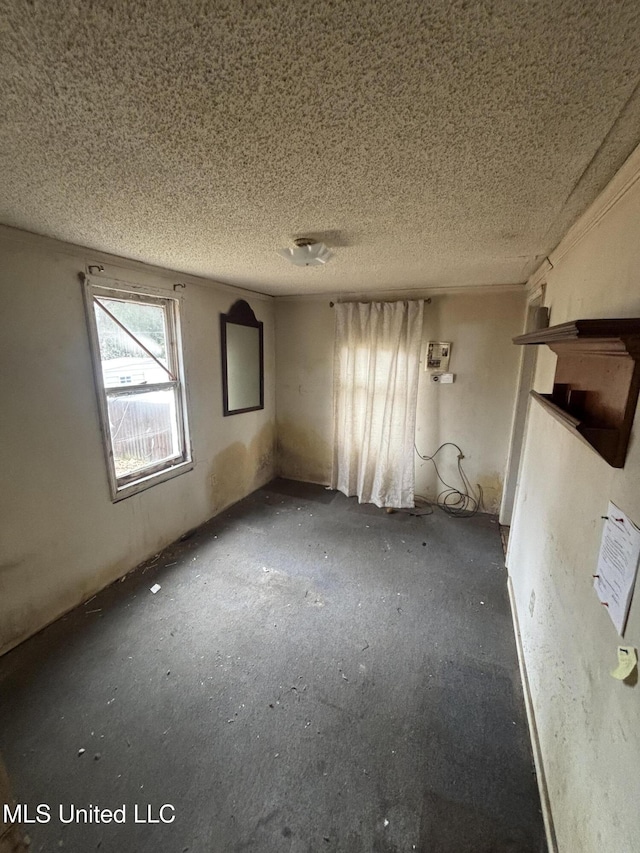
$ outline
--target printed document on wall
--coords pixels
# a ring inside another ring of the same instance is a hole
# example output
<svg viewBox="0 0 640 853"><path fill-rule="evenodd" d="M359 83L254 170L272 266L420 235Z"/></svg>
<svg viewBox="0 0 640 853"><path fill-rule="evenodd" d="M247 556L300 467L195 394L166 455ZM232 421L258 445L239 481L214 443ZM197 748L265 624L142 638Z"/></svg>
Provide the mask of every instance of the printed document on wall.
<svg viewBox="0 0 640 853"><path fill-rule="evenodd" d="M602 604L605 605L618 632L622 636L624 632L635 583L640 557L640 529L613 503L609 502L608 515L604 525L594 587Z"/></svg>

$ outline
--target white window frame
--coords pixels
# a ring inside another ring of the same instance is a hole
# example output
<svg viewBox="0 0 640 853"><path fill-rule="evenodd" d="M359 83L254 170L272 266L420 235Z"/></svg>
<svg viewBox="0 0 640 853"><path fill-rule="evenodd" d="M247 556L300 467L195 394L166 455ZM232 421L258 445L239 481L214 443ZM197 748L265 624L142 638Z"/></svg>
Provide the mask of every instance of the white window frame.
<svg viewBox="0 0 640 853"><path fill-rule="evenodd" d="M164 291L86 275L84 279L84 294L94 378L107 470L112 501L116 502L191 470L193 465L188 424L186 385L184 374L180 313L180 296L169 295ZM108 412L108 397L124 396L132 394L141 387L134 383L105 388L103 369L95 311L95 297L102 297L161 306L165 312L165 322L167 337L168 373L173 374L164 382L143 385L146 391L158 391L170 388L175 390L180 448L179 454L142 470L118 477L116 473Z"/></svg>

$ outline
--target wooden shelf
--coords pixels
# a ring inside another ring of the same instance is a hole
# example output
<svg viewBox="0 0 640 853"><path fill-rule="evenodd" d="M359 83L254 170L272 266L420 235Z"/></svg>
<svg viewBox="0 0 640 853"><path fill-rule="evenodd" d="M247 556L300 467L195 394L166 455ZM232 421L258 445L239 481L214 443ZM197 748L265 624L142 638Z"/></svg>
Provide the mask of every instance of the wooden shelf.
<svg viewBox="0 0 640 853"><path fill-rule="evenodd" d="M541 394L532 391L532 396L564 426L583 440L613 467L623 468L640 389L640 318L625 319L579 320L520 335L513 339L514 343L524 345L547 345L558 357L552 394Z"/></svg>

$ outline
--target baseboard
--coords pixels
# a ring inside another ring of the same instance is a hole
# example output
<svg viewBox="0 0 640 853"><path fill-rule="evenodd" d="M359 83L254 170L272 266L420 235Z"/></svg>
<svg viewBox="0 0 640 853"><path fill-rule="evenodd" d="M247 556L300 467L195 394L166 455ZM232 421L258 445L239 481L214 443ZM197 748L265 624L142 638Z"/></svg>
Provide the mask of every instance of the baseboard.
<svg viewBox="0 0 640 853"><path fill-rule="evenodd" d="M537 727L522 644L514 593L511 577L508 576L507 585L515 635L518 659L525 701L525 707L529 729L543 818L549 853L559 853L553 819Z"/></svg>

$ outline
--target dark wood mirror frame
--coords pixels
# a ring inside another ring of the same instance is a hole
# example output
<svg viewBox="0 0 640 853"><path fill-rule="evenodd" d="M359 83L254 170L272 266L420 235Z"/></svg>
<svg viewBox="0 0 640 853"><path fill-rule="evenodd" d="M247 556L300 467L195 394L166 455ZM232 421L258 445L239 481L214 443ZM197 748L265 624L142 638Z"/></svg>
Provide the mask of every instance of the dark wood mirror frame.
<svg viewBox="0 0 640 853"><path fill-rule="evenodd" d="M263 323L257 319L249 304L244 300L237 300L227 314L221 313L220 318L220 324L222 359L223 409L223 415L226 416L264 409L264 367L263 344ZM259 372L259 404L238 408L230 408L229 383L229 367L228 336L227 325L248 327L258 329L258 363L257 368Z"/></svg>

